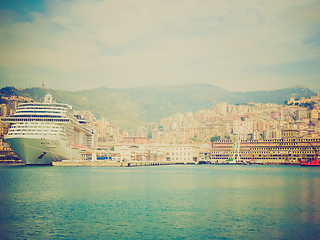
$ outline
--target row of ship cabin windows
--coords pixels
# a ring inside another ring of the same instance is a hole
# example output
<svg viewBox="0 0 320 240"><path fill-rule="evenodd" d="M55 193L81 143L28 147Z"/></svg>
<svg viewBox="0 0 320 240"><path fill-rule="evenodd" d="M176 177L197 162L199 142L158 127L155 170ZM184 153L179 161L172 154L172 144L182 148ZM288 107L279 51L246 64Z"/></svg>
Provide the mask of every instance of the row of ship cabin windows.
<svg viewBox="0 0 320 240"><path fill-rule="evenodd" d="M28 119L24 118L10 118L10 121L25 122L23 121L31 122L35 121L48 122L67 122L70 120L68 119L51 119L45 118L47 119L39 118L31 118L33 119L27 118Z"/></svg>
<svg viewBox="0 0 320 240"><path fill-rule="evenodd" d="M60 114L66 112L64 111L57 111L54 109L53 109L49 111L38 111L38 108L37 110L33 110L27 109L29 110L25 109L27 110L21 109L20 109L16 111L16 115L18 113L56 113Z"/></svg>
<svg viewBox="0 0 320 240"><path fill-rule="evenodd" d="M47 125L43 124L39 126L40 125L34 125L24 124L21 124L17 125L13 125L11 128L15 129L14 128L20 129L18 128L26 129L27 126L29 130L29 128L32 129L39 129L37 128L43 129L43 127L45 127L53 129L59 129L59 127L57 126Z"/></svg>
<svg viewBox="0 0 320 240"><path fill-rule="evenodd" d="M43 133L28 133L22 132L24 133L8 133L8 135L60 135L56 133L49 133L51 134Z"/></svg>
<svg viewBox="0 0 320 240"><path fill-rule="evenodd" d="M23 114L17 114L13 116L16 118L26 117L29 118L34 118L36 117L39 118L37 117L42 118L60 118L63 116L59 115L44 115L30 114L31 115Z"/></svg>
<svg viewBox="0 0 320 240"><path fill-rule="evenodd" d="M39 131L39 129L26 129L20 128L22 129L16 129L12 131L15 132L40 132L38 133L45 132L57 132L61 133L63 131L59 130L54 130L50 129L52 130L44 129Z"/></svg>

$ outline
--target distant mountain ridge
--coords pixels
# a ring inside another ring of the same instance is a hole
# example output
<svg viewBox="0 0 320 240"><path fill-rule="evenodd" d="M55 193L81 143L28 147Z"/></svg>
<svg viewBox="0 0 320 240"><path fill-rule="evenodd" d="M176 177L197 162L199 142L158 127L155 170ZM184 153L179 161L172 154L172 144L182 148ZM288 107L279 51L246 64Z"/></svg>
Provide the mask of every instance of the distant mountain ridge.
<svg viewBox="0 0 320 240"><path fill-rule="evenodd" d="M260 103L273 103L282 104L292 97L296 98L312 96L316 94L308 88L298 87L267 91L235 92L226 90L213 85L203 84L190 84L192 85L168 86L154 86L131 88L121 89L101 88L82 91L66 91L49 89L31 88L20 90L13 88L1 88L0 94L5 94L11 91L18 95L30 97L38 101L44 97L47 92L51 93L56 101L70 104L78 110L89 110L98 118L103 117L107 119L113 124L118 125L122 128L135 128L143 125L147 122L158 122L162 118L174 115L176 113L196 112L202 109L208 109L220 102L227 102L231 104L246 104L251 102Z"/></svg>

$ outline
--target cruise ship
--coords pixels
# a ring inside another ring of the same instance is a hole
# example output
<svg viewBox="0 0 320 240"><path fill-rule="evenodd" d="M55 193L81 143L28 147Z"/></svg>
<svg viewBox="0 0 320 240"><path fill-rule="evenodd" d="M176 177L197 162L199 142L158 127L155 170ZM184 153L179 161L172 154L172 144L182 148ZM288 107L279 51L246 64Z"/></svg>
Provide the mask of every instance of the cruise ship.
<svg viewBox="0 0 320 240"><path fill-rule="evenodd" d="M48 93L44 99L43 103L36 102L22 103L19 104L16 112L12 115L8 117L2 118L2 121L10 123L10 128L4 140L8 142L11 148L21 159L26 165L50 165L53 161L72 160L84 160L88 154L95 146L94 131L87 125L87 121L78 117L72 107L68 104L56 103L52 101L52 96Z"/></svg>

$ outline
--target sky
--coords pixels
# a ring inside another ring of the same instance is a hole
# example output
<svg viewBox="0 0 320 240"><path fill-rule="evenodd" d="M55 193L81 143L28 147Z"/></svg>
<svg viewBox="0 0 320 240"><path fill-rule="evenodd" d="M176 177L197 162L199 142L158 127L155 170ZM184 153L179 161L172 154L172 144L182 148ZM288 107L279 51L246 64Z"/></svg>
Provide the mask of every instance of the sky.
<svg viewBox="0 0 320 240"><path fill-rule="evenodd" d="M0 86L12 86L25 88L40 87L44 80L47 88L67 90L82 90L102 87L115 88L126 88L156 85L176 85L200 83L211 84L232 91L270 90L296 86L303 86L313 89L320 89L320 0L192 0L123 0L119 1L109 0L0 0Z"/></svg>

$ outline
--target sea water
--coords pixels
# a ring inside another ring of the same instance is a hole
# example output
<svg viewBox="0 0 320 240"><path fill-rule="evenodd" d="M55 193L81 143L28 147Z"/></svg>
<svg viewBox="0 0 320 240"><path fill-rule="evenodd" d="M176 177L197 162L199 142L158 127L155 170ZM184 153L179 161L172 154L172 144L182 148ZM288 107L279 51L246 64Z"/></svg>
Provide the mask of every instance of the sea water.
<svg viewBox="0 0 320 240"><path fill-rule="evenodd" d="M32 166L0 166L0 239L320 239L320 168L292 166L245 166L189 165L173 165L169 166L157 166L122 168L112 168Z"/></svg>

